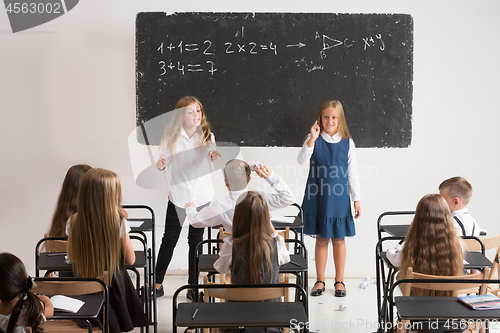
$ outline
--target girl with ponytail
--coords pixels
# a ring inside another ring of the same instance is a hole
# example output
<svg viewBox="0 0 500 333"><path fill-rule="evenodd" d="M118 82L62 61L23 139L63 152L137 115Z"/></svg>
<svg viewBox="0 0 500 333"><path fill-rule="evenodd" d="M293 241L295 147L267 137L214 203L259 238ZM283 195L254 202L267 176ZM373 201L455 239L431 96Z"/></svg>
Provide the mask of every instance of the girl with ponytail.
<svg viewBox="0 0 500 333"><path fill-rule="evenodd" d="M7 333L25 333L25 327L30 325L33 333L44 332L40 325L53 315L54 310L51 301L47 296L39 295L34 295L30 290L33 285L31 278L28 276L24 265L20 259L14 255L9 253L0 253L0 331Z"/></svg>

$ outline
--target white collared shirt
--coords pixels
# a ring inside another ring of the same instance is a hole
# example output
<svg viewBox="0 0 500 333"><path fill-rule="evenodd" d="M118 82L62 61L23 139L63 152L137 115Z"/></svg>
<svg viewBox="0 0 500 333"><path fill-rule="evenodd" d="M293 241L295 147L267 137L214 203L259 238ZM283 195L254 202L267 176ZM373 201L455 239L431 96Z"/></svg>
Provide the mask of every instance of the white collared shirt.
<svg viewBox="0 0 500 333"><path fill-rule="evenodd" d="M216 226L222 224L225 231L232 232L232 224L236 202L240 195L249 189L245 189L238 191L229 191L229 195L218 198L212 201L209 206L202 209L198 213L194 207L189 207L186 209L187 221L194 227L198 228ZM262 192L258 192L263 196L267 203L270 210L278 209L289 206L295 202L295 197L288 186L279 175L272 171L265 179L275 191L276 190L278 194L273 194Z"/></svg>
<svg viewBox="0 0 500 333"><path fill-rule="evenodd" d="M468 214L468 210L467 208L461 209L451 212L453 219L455 230L458 236L463 237L463 232L460 224L456 221L455 217L459 219L463 225L465 232L465 236L474 236L479 237L480 232L481 230L477 224L473 217Z"/></svg>
<svg viewBox="0 0 500 333"><path fill-rule="evenodd" d="M197 207L206 204L213 198L214 194L211 175L211 160L209 154L209 150L216 150L215 137L211 132L211 144L209 148L205 145L199 146L198 142L200 133L195 133L190 139L182 127L181 136L177 143L176 153L174 155L168 147L165 140L160 147L160 155L167 159L167 164L164 170L171 169L171 178L170 189L168 197L171 202L178 207L184 208L187 202L194 202Z"/></svg>
<svg viewBox="0 0 500 333"><path fill-rule="evenodd" d="M233 241L232 237L224 237L224 243L220 252L219 257L214 264L214 268L221 274L229 274L231 270L230 271L232 260L232 249ZM290 257L289 252L286 248L285 242L282 236L277 233L279 232L273 232L272 237L276 239L277 243L278 265L280 266L290 262Z"/></svg>
<svg viewBox="0 0 500 333"><path fill-rule="evenodd" d="M352 201L360 201L361 197L359 181L357 167L357 160L356 156L355 147L353 140L349 138L348 165L348 182ZM297 160L299 164L304 165L309 161L314 151L314 143L312 147L308 147L307 143L311 137L309 133L303 145L301 150L298 155ZM328 143L337 143L341 141L342 137L338 132L332 136L328 135L326 132L322 131L320 134L323 139Z"/></svg>

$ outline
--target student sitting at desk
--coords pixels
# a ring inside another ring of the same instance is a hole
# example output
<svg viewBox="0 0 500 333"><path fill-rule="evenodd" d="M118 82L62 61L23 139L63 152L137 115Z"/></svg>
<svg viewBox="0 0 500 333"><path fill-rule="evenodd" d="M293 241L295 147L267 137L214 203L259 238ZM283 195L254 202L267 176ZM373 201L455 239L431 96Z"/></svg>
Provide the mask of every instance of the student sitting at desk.
<svg viewBox="0 0 500 333"><path fill-rule="evenodd" d="M216 226L222 224L225 231L232 232L232 225L236 201L241 195L247 191L247 186L251 179L251 168L245 161L234 159L227 162L224 168L224 172L225 184L229 191L228 196L223 197L213 200L209 206L204 208L197 212L194 203L190 202L186 204L187 221L195 228L199 228ZM295 202L295 197L287 185L280 176L273 172L263 165L256 165L254 171L258 175L263 178L278 192L277 194L261 193L268 206L271 210L277 209L289 206Z"/></svg>
<svg viewBox="0 0 500 333"><path fill-rule="evenodd" d="M450 211L444 198L438 194L428 194L421 199L418 204L416 209L414 218L411 224L403 246L401 250L391 249L387 249L387 257L392 264L400 267L400 273L397 279L404 279L408 267L412 267L414 272L425 274L445 276L454 276L463 274L463 254L461 245L458 236L456 235ZM433 296L441 292L432 292L422 289L412 290L412 295L421 296Z"/></svg>
<svg viewBox="0 0 500 333"><path fill-rule="evenodd" d="M31 278L27 275L25 267L21 260L13 254L7 253L0 253L0 332L11 333L24 333L27 326L31 327L33 333L37 333L42 332L41 325L48 318L52 317L54 311L53 306L50 300L47 296L39 295L34 295L30 290L33 285Z"/></svg>
<svg viewBox="0 0 500 333"><path fill-rule="evenodd" d="M222 274L232 273L231 280L233 284L245 284L278 283L279 275L279 266L286 264L290 261L289 253L285 245L284 239L275 230L271 222L268 205L262 195L254 191L249 191L240 196L234 211L233 230L232 236L225 237L219 259L214 264L214 268Z"/></svg>
<svg viewBox="0 0 500 333"><path fill-rule="evenodd" d="M77 205L78 193L81 181L86 172L87 172L92 168L88 165L84 164L77 164L79 165L74 165L67 171L58 199L48 236L53 237L59 237L66 236L65 229L69 217L76 213L77 209Z"/></svg>
<svg viewBox="0 0 500 333"><path fill-rule="evenodd" d="M446 201L451 212L456 232L458 236L480 236L482 231L472 216L468 214L467 206L472 196L473 189L470 183L464 177L452 177L442 182L439 186L439 191Z"/></svg>
<svg viewBox="0 0 500 333"><path fill-rule="evenodd" d="M135 253L129 235L130 228L121 211L121 204L122 196L120 179L113 171L95 168L88 171L82 179L78 199L78 213L72 216L68 221L66 231L68 235L68 259L74 263L75 276L97 278L107 276L104 280L108 283L109 293L109 332L113 333L130 331L137 327L145 326L147 322L139 297L123 264L133 265L135 261Z"/></svg>
<svg viewBox="0 0 500 333"><path fill-rule="evenodd" d="M286 264L291 260L283 238L275 230L271 222L268 206L264 197L256 191L249 191L240 196L234 211L232 237L225 237L219 258L214 264L214 268L222 274L231 274L231 284L266 284L279 282L279 266ZM254 328L244 330L243 332L263 332L282 331L279 329ZM226 329L222 332L242 332L238 329ZM282 301L279 299L273 299L269 301Z"/></svg>

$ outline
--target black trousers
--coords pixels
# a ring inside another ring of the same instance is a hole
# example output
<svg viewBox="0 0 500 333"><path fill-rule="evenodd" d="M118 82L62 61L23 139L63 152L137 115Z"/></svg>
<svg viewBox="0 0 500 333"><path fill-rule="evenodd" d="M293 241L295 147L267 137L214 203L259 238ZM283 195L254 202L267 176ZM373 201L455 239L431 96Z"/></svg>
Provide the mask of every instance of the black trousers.
<svg viewBox="0 0 500 333"><path fill-rule="evenodd" d="M179 238L184 220L186 216L185 209L177 207L170 201L168 203L166 214L165 228L160 248L158 254L156 272L156 283L160 284L163 282L165 274L173 256L174 249ZM189 225L188 238L189 252L188 256L189 268L189 273L188 284L197 284L195 268L196 255L195 251L196 247L203 239L204 228L195 228ZM199 209L206 207L207 205L200 206Z"/></svg>

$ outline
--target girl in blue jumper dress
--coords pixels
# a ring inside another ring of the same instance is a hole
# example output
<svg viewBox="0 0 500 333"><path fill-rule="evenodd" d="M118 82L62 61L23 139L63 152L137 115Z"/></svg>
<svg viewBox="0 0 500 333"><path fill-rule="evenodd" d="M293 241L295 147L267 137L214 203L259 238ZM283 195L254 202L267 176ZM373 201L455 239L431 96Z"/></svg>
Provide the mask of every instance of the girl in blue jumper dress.
<svg viewBox="0 0 500 333"><path fill-rule="evenodd" d="M335 270L335 296L340 297L347 296L343 280L346 257L345 236L355 236L355 229L353 217L351 210L351 195L354 202L354 218L358 218L361 214L360 201L360 195L355 148L354 143L350 136L345 119L343 108L339 101L326 101L321 106L315 123L312 127L298 156L298 162L304 166L310 160L310 169L302 206L303 210L304 233L316 236L315 254L317 281L311 291L311 296L321 296L325 290L325 271L328 253L328 245L331 238L333 249L333 255Z"/></svg>

